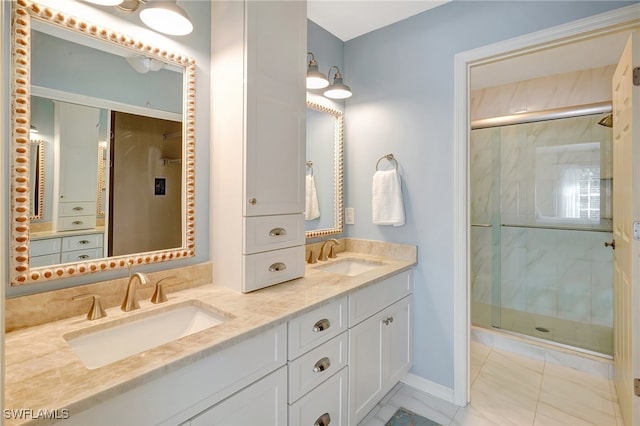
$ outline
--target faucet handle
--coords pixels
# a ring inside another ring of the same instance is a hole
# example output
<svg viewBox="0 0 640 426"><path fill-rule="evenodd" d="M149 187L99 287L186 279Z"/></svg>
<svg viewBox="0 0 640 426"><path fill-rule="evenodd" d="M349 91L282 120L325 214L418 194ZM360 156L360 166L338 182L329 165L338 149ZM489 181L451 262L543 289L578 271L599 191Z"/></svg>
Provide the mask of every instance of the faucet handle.
<svg viewBox="0 0 640 426"><path fill-rule="evenodd" d="M150 301L155 304L166 302L168 300L165 294L164 289L164 285L163 281L177 277L175 276L170 276L161 279L157 281L154 293Z"/></svg>
<svg viewBox="0 0 640 426"><path fill-rule="evenodd" d="M86 293L88 294L83 294L75 296L71 299L74 301L83 300L91 297L93 298L91 307L87 315L87 319L94 320L102 318L107 316L106 312L102 307L100 301L100 295L93 293Z"/></svg>
<svg viewBox="0 0 640 426"><path fill-rule="evenodd" d="M331 244L330 250L328 256L328 258L333 258L331 259L337 258L337 256L335 250L335 244L333 244L332 246Z"/></svg>
<svg viewBox="0 0 640 426"><path fill-rule="evenodd" d="M309 264L313 264L317 263L317 259L312 249L310 249L307 257L306 262Z"/></svg>

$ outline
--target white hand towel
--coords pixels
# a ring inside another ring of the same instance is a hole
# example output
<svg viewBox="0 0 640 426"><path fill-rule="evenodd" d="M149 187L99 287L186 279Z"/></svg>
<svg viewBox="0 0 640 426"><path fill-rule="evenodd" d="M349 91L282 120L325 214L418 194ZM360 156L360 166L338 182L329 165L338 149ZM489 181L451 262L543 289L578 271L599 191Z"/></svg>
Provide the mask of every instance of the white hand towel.
<svg viewBox="0 0 640 426"><path fill-rule="evenodd" d="M373 224L380 225L386 225L401 226L405 224L405 216L401 186L401 181L397 170L390 170L386 171L376 171L373 177L372 192L372 214Z"/></svg>
<svg viewBox="0 0 640 426"><path fill-rule="evenodd" d="M313 175L306 175L306 199L305 216L305 220L312 220L318 218L320 215L319 205L318 200L316 187L315 180Z"/></svg>

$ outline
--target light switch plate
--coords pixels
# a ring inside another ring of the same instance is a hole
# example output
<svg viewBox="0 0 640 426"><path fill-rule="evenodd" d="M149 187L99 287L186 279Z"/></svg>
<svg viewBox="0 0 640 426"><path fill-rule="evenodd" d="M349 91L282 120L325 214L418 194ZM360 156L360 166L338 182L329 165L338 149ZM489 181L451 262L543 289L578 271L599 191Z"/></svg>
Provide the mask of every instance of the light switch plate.
<svg viewBox="0 0 640 426"><path fill-rule="evenodd" d="M348 207L346 208L345 209L345 224L353 224L355 223L354 214L354 208Z"/></svg>

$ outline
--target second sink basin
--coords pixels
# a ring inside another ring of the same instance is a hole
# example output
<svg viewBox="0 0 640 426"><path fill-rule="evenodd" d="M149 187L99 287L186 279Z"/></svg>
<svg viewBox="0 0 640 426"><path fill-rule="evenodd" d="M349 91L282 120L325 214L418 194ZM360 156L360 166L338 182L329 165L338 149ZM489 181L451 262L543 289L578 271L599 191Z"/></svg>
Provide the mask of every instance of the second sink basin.
<svg viewBox="0 0 640 426"><path fill-rule="evenodd" d="M349 276L354 276L373 270L385 264L382 262L372 261L363 259L353 258L346 258L342 259L336 260L328 264L316 266L315 268L326 272Z"/></svg>
<svg viewBox="0 0 640 426"><path fill-rule="evenodd" d="M142 312L121 320L114 320L112 324L108 322L89 329L80 330L68 333L63 336L88 369L95 369L130 356L223 323L228 318L207 308L202 304L194 300L150 312Z"/></svg>

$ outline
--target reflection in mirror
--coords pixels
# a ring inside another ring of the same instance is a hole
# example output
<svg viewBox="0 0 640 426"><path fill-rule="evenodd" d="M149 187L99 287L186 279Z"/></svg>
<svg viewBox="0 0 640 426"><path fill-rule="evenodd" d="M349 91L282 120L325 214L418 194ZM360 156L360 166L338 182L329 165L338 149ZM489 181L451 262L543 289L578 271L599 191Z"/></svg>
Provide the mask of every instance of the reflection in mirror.
<svg viewBox="0 0 640 426"><path fill-rule="evenodd" d="M31 166L30 175L30 180L32 187L30 194L30 220L42 219L44 213L45 161L44 157L45 141L32 139L30 147L30 162ZM33 129L31 129L32 134L33 136Z"/></svg>
<svg viewBox="0 0 640 426"><path fill-rule="evenodd" d="M344 115L341 110L322 104L318 102L307 101L307 121L306 126L307 132L306 143L307 161L306 174L307 202L305 215L306 223L306 237L311 238L338 234L343 232L343 131Z"/></svg>
<svg viewBox="0 0 640 426"><path fill-rule="evenodd" d="M155 263L194 255L194 235L195 65L192 59L139 42L126 36L26 0L12 2L12 146L11 169L13 182L11 198L11 284L17 285L126 267L131 264ZM35 174L34 166L45 160L42 151L30 148L29 127L38 125L38 137L53 149L39 171L50 173L45 187ZM130 66L130 58L152 58L162 64L159 70L141 74ZM158 233L161 237L144 245L127 243L113 250L117 235L125 235L138 242ZM139 191L126 197L114 197L110 187ZM129 117L129 125L116 130L117 114ZM120 222L116 214L123 205L129 210ZM123 154L119 173L114 157L119 150ZM144 132L151 127L153 136ZM35 199L44 204L37 208ZM44 195L36 195L43 187ZM36 163L36 151L41 151Z"/></svg>

